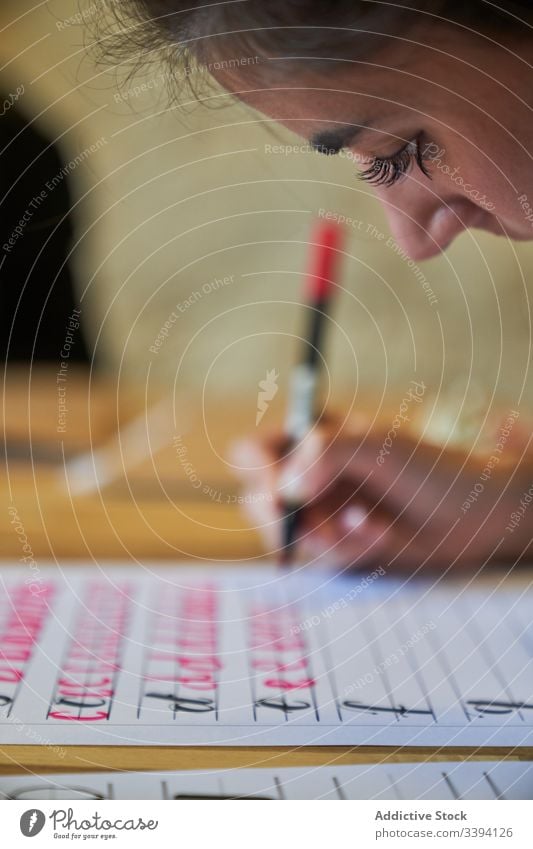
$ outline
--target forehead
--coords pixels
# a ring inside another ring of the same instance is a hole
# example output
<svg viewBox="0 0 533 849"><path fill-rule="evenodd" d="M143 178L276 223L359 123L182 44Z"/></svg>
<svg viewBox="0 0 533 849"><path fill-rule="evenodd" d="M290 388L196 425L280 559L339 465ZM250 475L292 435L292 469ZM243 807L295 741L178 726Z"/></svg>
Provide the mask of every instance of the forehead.
<svg viewBox="0 0 533 849"><path fill-rule="evenodd" d="M366 69L361 73L353 68L343 70L342 74L325 74L319 78L302 73L296 73L282 83L277 80L269 84L247 85L245 80L232 80L231 91L236 97L269 118L282 124L324 153L334 153L357 142L365 131L386 131L395 126L399 131L410 115L419 113L421 107L415 103L408 84L403 86L403 92L383 70L376 72Z"/></svg>
<svg viewBox="0 0 533 849"><path fill-rule="evenodd" d="M381 51L364 60L323 62L320 68L310 67L306 60L263 60L252 68L222 70L214 75L219 83L242 101L271 118L284 124L300 135L310 139L325 132L324 143L336 147L338 137L369 127L376 130L385 130L394 122L403 123L422 112L429 116L435 108L440 111L459 84L456 59L445 51L438 52L424 44L407 45L401 39L387 51Z"/></svg>

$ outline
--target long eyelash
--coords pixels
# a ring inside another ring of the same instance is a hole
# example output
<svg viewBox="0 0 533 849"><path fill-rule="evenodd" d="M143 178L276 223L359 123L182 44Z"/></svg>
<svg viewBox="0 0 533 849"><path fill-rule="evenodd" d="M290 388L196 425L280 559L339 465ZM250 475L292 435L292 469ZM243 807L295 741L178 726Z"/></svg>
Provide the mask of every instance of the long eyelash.
<svg viewBox="0 0 533 849"><path fill-rule="evenodd" d="M419 167L423 174L430 179L430 175L425 166L421 152L418 139L407 144L395 154L389 157L374 158L369 166L358 174L359 178L373 185L378 185L386 187L390 187L403 177L411 168L415 164Z"/></svg>

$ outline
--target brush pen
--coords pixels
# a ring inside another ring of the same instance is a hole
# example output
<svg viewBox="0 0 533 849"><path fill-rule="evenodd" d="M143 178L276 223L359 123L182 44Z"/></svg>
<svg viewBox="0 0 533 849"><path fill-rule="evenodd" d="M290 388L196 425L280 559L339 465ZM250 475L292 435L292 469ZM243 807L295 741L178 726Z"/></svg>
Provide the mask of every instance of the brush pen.
<svg viewBox="0 0 533 849"><path fill-rule="evenodd" d="M308 434L317 419L316 401L323 356L323 348L328 312L335 289L335 275L342 243L342 228L332 221L319 221L316 226L311 241L310 267L305 285L305 296L310 317L301 360L293 370L290 381L288 405L285 428L287 438L286 452L293 450ZM287 494L282 503L282 544L280 554L280 565L286 567L291 564L301 518L305 505L297 495Z"/></svg>

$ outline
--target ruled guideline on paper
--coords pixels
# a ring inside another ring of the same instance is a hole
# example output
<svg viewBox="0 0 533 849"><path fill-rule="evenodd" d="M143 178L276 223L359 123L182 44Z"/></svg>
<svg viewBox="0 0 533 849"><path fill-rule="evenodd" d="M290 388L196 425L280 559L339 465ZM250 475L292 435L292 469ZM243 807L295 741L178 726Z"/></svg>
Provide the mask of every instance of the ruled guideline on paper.
<svg viewBox="0 0 533 849"><path fill-rule="evenodd" d="M488 589L480 586L392 580L380 571L341 579L322 574L281 574L273 569L101 566L43 568L29 579L20 567L0 569L0 743L55 745L413 745L510 746L533 745L533 590Z"/></svg>
<svg viewBox="0 0 533 849"><path fill-rule="evenodd" d="M162 800L211 799L303 800L310 799L339 800L376 799L399 800L525 800L533 798L533 764L510 762L446 762L442 763L380 764L351 766L265 769L213 770L209 771L76 773L41 776L0 776L0 799L39 800L157 799Z"/></svg>

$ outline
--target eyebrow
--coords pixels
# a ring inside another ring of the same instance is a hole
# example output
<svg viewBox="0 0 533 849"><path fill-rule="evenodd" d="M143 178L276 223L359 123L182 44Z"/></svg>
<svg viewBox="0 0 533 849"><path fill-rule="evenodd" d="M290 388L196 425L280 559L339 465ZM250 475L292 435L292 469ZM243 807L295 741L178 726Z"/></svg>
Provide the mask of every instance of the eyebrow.
<svg viewBox="0 0 533 849"><path fill-rule="evenodd" d="M311 137L310 142L311 147L321 154L328 155L336 155L345 147L356 139L355 138L366 128L363 126L348 126L342 128L320 132Z"/></svg>

